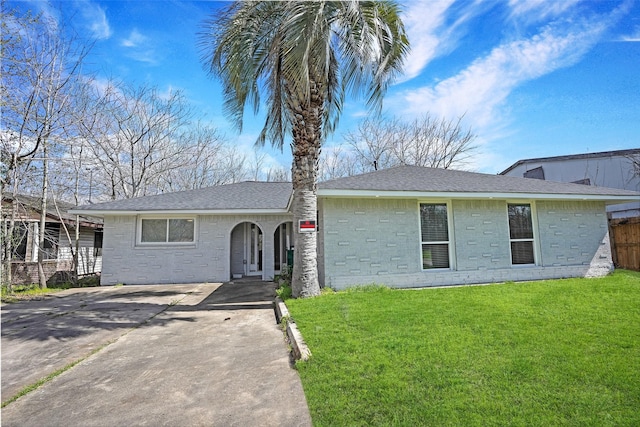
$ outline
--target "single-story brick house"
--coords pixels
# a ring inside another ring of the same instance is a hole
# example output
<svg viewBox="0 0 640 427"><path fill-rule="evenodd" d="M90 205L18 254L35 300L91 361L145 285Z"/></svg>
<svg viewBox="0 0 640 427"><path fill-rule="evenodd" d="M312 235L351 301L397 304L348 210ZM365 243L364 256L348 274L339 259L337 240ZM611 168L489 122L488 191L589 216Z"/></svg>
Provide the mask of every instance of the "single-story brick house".
<svg viewBox="0 0 640 427"><path fill-rule="evenodd" d="M410 287L526 280L605 274L612 269L605 205L637 199L640 193L625 190L413 166L403 166L324 182L318 185L318 255L319 277L323 285L338 289L358 284L381 283L398 287ZM268 281L283 268L298 229L290 210L292 188L290 183L266 182L244 182L227 185L78 207L76 212L104 217L103 267L102 284L135 284L227 281L235 277L254 275Z"/></svg>

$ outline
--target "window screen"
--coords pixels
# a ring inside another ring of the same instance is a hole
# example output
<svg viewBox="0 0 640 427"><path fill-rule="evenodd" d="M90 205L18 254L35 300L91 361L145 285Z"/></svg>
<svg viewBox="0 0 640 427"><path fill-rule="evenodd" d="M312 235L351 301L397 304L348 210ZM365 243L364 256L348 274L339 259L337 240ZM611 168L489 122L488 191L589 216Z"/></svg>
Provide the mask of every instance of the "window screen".
<svg viewBox="0 0 640 427"><path fill-rule="evenodd" d="M186 243L194 241L194 219L141 219L141 243Z"/></svg>
<svg viewBox="0 0 640 427"><path fill-rule="evenodd" d="M422 259L423 269L442 268L450 268L449 251L449 236L447 210L447 204L421 204L420 207L422 254Z"/></svg>
<svg viewBox="0 0 640 427"><path fill-rule="evenodd" d="M194 242L194 225L192 219L170 219L169 222L168 232L169 236L169 242Z"/></svg>
<svg viewBox="0 0 640 427"><path fill-rule="evenodd" d="M533 226L531 212L531 206L528 204L508 204L508 210L511 252L512 264L535 264L534 253L534 241Z"/></svg>
<svg viewBox="0 0 640 427"><path fill-rule="evenodd" d="M143 219L142 224L141 241L145 243L156 242L167 242L167 219Z"/></svg>

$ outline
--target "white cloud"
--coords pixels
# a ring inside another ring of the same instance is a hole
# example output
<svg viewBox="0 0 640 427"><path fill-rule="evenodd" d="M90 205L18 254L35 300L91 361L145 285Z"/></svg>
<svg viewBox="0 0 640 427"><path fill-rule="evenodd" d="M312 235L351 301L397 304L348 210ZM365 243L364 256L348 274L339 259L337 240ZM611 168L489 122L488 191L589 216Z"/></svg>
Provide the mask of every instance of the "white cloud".
<svg viewBox="0 0 640 427"><path fill-rule="evenodd" d="M505 43L493 49L486 57L478 58L460 73L442 81L432 87L428 86L402 93L399 99L394 100L394 104L401 105L406 114L414 115L428 112L447 118L452 118L465 115L466 121L476 129L500 128L504 123L504 107L506 99L515 88L524 83L561 68L573 65L594 45L608 26L608 21L604 19L594 19L570 25L566 22L546 26L536 35L528 39L523 39Z"/></svg>
<svg viewBox="0 0 640 427"><path fill-rule="evenodd" d="M438 48L442 42L442 38L438 36L437 32L444 25L447 10L453 4L454 0L438 0L434 1L417 1L412 3L403 14L402 18L410 41L411 50L405 63L403 80L408 80L418 75L431 60L436 57Z"/></svg>
<svg viewBox="0 0 640 427"><path fill-rule="evenodd" d="M489 148L494 141L503 141L518 130L512 128L510 109L508 99L514 90L526 83L559 69L576 64L600 41L605 37L616 22L628 12L628 4L624 3L607 14L578 17L572 12L565 18L558 18L539 28L536 36L505 40L491 50L487 55L477 58L459 73L434 84L400 92L387 98L386 104L397 116L414 117L428 113L449 119L464 116L463 126L469 127L479 137L475 142L485 150L500 151ZM497 160L495 154L477 157L472 166L486 170Z"/></svg>
<svg viewBox="0 0 640 427"><path fill-rule="evenodd" d="M121 40L121 46L122 46L128 49L126 55L134 60L151 65L158 65L160 57L153 45L151 38L143 34L134 28L127 38Z"/></svg>
<svg viewBox="0 0 640 427"><path fill-rule="evenodd" d="M636 26L636 27L633 33L631 34L620 37L619 41L628 42L640 42L640 26Z"/></svg>
<svg viewBox="0 0 640 427"><path fill-rule="evenodd" d="M410 80L420 74L432 60L455 49L461 37L466 31L465 23L484 8L484 4L476 2L468 2L453 10L454 0L420 0L411 2L402 16L410 43L410 51L405 61L403 75L398 79L398 83Z"/></svg>
<svg viewBox="0 0 640 427"><path fill-rule="evenodd" d="M509 0L509 6L512 12L512 16L522 18L533 21L556 17L561 15L580 1L581 0L561 0L557 1L551 0Z"/></svg>
<svg viewBox="0 0 640 427"><path fill-rule="evenodd" d="M107 39L111 37L112 31L103 8L96 4L89 1L80 1L76 3L85 21L85 24L89 29L95 38L100 39Z"/></svg>
<svg viewBox="0 0 640 427"><path fill-rule="evenodd" d="M128 38L122 40L121 43L122 46L132 48L138 47L147 41L149 38L141 34L138 30L134 28L131 32Z"/></svg>

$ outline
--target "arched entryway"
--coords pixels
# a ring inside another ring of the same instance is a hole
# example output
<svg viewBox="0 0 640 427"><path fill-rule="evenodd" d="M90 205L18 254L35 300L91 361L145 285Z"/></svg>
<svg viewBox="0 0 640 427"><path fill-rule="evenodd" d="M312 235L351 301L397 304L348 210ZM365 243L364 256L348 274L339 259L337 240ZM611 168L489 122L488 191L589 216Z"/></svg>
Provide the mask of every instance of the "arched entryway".
<svg viewBox="0 0 640 427"><path fill-rule="evenodd" d="M234 227L231 233L231 274L232 278L238 278L246 276L262 276L263 272L263 235L262 231L258 225L252 222L243 222Z"/></svg>
<svg viewBox="0 0 640 427"><path fill-rule="evenodd" d="M291 261L287 259L287 252L293 245L293 222L284 222L277 227L274 233L274 270L275 274L281 273L285 267L291 263Z"/></svg>

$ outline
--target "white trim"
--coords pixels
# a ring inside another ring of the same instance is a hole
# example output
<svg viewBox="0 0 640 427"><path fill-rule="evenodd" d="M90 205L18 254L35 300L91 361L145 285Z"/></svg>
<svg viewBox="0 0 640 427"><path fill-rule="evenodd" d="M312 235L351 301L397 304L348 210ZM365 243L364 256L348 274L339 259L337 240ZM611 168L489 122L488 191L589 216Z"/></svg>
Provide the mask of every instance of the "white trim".
<svg viewBox="0 0 640 427"><path fill-rule="evenodd" d="M286 208L286 212L291 212L293 200L293 189L292 189Z"/></svg>
<svg viewBox="0 0 640 427"><path fill-rule="evenodd" d="M293 239L293 235L294 229L292 221L283 221L277 225L274 231L274 274L281 274L283 266L288 266L287 261L287 252L291 247ZM275 269L275 260L276 248L279 253L280 261L280 269ZM278 248L275 247L275 234L280 232L279 239L279 243L280 243ZM281 227L285 226L284 234Z"/></svg>
<svg viewBox="0 0 640 427"><path fill-rule="evenodd" d="M204 209L196 210L86 210L78 209L68 212L73 214L95 216L115 216L154 215L191 216L200 215L287 215L291 212L281 209L241 209L217 210L213 209L209 210Z"/></svg>
<svg viewBox="0 0 640 427"><path fill-rule="evenodd" d="M347 197L352 198L357 197L366 198L443 199L451 200L456 199L471 199L476 200L495 199L504 200L515 199L538 200L570 200L593 201L603 201L607 204L615 204L637 202L637 198L631 196L587 194L559 194L537 193L465 192L448 192L367 190L320 189L316 192L318 197ZM136 209L132 210L120 209L116 210L84 209L80 208L70 210L69 213L74 215L103 216L111 215L126 216L143 214L174 215L284 215L289 214L293 196L291 196L286 208L282 209L200 209L178 210L152 210Z"/></svg>
<svg viewBox="0 0 640 427"><path fill-rule="evenodd" d="M498 192L494 193L488 192L439 192L417 191L409 191L361 190L325 189L318 191L318 197L342 197L387 198L450 199L473 199L477 200L492 199L506 200L511 199L542 200L571 200L594 201L608 201L612 203L631 202L637 200L632 198L634 196L586 194L559 194L537 193L502 193Z"/></svg>
<svg viewBox="0 0 640 427"><path fill-rule="evenodd" d="M243 223L244 225L244 259L247 261L244 265L244 272L245 276L263 276L265 257L265 236L261 226L254 222L247 221ZM257 231L255 241L253 241L252 226L254 226ZM254 257L256 262L252 265L251 260L252 256ZM252 270L252 266L255 266L255 270ZM262 259L262 266L260 263L260 259ZM262 241L260 241L260 236L262 236Z"/></svg>
<svg viewBox="0 0 640 427"><path fill-rule="evenodd" d="M532 222L534 241L534 255L536 266L542 266L543 262L541 244L541 238L539 230L538 221L537 206L535 201L531 201L530 204L531 206Z"/></svg>

